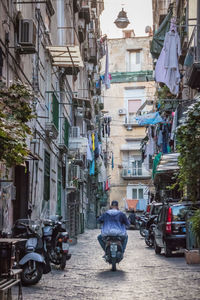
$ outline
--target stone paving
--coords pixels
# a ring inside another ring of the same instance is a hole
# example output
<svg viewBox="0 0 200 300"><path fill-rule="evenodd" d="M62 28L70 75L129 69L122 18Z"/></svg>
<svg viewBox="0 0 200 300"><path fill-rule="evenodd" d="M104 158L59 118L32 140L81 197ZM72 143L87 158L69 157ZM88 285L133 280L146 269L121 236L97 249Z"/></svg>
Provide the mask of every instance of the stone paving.
<svg viewBox="0 0 200 300"><path fill-rule="evenodd" d="M37 285L29 287L23 288L23 292L24 300L72 300L119 300L142 300L146 299L155 300L174 300L178 299L185 300L195 300L200 299L200 265L187 265L184 256L180 254L175 254L170 258L165 258L164 254L158 255L155 254L153 249L148 248L145 244L144 239L140 236L139 231L128 231L129 239L126 252L123 261L119 264L116 272L111 272L111 266L105 263L102 257L103 253L95 237L99 234L99 230L87 230L84 234L79 235L78 242L75 246L71 246L72 259L68 261L64 271L53 268L52 272L43 276L41 281Z"/></svg>

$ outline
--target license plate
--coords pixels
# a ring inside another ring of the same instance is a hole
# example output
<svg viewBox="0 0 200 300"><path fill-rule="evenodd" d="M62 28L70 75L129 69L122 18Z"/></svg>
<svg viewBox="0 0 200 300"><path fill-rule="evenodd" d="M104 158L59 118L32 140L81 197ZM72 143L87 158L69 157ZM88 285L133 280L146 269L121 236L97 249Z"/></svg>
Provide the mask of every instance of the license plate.
<svg viewBox="0 0 200 300"><path fill-rule="evenodd" d="M111 244L110 249L112 251L117 251L117 245L115 244Z"/></svg>
<svg viewBox="0 0 200 300"><path fill-rule="evenodd" d="M69 250L69 244L67 243L62 243L62 248L64 251Z"/></svg>

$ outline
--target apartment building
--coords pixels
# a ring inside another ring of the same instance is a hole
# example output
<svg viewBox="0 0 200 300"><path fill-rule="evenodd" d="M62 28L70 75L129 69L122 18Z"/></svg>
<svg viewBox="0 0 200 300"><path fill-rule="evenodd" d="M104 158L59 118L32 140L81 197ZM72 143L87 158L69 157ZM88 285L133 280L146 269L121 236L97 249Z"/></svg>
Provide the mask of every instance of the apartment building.
<svg viewBox="0 0 200 300"><path fill-rule="evenodd" d="M111 117L110 134L106 141L108 145L110 161L108 166L110 178L110 201L114 200L118 200L121 209L129 209L134 208L140 210L145 209L148 201L148 196L151 183L151 176L148 165L143 161L141 150L141 141L145 136L146 126L139 126L136 117L147 113L153 110L153 100L155 88L153 78L153 68L152 61L149 50L149 44L152 38L151 36L136 37L133 30L123 30L123 38L111 39L108 40L109 57L109 71L111 75L111 82L110 89L104 90L104 113Z"/></svg>
<svg viewBox="0 0 200 300"><path fill-rule="evenodd" d="M0 230L10 230L14 221L20 218L43 218L55 214L61 215L68 221L67 226L71 236L75 237L82 232L87 224L88 215L91 211L95 214L97 205L94 196L98 185L90 184L91 178L88 171L88 163L86 155L88 138L88 132L96 129L96 117L100 112L101 92L96 90L96 83L99 79L99 61L102 57L104 44L101 39L99 17L104 8L103 1L77 0L40 1L2 0L0 4L0 42L1 64L0 81L1 87L10 86L18 81L30 88L34 95L33 105L35 117L29 123L33 134L27 138L29 153L23 165L15 165L8 170L1 161L0 200ZM89 204L95 202L95 206Z"/></svg>

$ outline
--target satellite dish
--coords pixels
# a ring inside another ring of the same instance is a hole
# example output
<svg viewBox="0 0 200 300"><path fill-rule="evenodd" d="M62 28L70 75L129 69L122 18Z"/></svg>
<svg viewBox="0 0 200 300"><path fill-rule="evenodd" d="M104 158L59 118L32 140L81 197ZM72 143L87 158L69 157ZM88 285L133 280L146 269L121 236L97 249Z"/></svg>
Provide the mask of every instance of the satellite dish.
<svg viewBox="0 0 200 300"><path fill-rule="evenodd" d="M145 29L145 33L149 33L150 36L152 34L152 30L151 26L146 26Z"/></svg>

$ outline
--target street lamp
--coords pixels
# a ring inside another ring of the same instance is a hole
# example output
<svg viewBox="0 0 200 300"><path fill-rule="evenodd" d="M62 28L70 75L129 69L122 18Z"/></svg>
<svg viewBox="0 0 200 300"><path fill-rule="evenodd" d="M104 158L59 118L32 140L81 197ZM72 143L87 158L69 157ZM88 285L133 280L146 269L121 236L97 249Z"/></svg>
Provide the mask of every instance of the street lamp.
<svg viewBox="0 0 200 300"><path fill-rule="evenodd" d="M123 29L127 27L130 22L129 21L127 17L127 13L125 12L123 8L122 9L119 13L117 18L114 23L115 23L118 28Z"/></svg>

